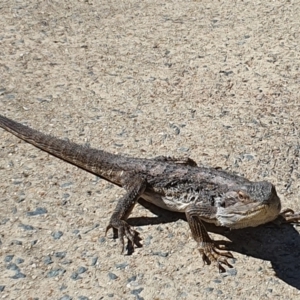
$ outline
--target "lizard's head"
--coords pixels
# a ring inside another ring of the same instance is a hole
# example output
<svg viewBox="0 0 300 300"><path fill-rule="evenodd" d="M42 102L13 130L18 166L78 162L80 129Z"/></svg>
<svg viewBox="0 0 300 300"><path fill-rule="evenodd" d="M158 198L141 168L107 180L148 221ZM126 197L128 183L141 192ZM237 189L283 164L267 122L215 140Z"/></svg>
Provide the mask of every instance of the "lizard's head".
<svg viewBox="0 0 300 300"><path fill-rule="evenodd" d="M265 181L260 181L262 182L254 182L242 188L240 192L242 194L244 191L246 195L251 201L267 205L274 205L275 203L280 206L280 201L278 196L274 185L269 182ZM282 208L278 206L279 210Z"/></svg>
<svg viewBox="0 0 300 300"><path fill-rule="evenodd" d="M280 212L281 208L281 204L275 188L271 183L264 181L260 182L253 182L239 187L228 193L228 196L235 193L234 202L232 197L225 199L225 206L218 209L218 217L221 225L233 228L254 227L274 220Z"/></svg>

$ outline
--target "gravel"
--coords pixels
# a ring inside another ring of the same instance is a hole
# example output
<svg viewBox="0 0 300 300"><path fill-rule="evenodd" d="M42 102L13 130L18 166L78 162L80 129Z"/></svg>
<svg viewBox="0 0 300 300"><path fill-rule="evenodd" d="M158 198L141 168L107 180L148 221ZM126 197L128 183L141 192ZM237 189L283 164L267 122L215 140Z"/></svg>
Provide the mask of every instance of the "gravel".
<svg viewBox="0 0 300 300"><path fill-rule="evenodd" d="M90 147L137 157L176 156L192 157L199 165L217 167L244 175L251 180L267 180L274 183L282 201L282 207L300 210L299 167L299 134L300 130L299 91L300 54L299 49L300 7L296 1L222 1L214 0L192 1L89 1L7 1L1 6L0 113L43 132ZM142 247L136 246L132 255L122 254L119 239L113 240L111 230L105 237L105 230L113 210L125 192L102 179L47 154L21 141L6 131L0 130L0 222L1 270L0 289L1 299L81 299L190 299L299 299L299 255L300 243L298 227L269 225L247 230L234 230L217 235L210 233L212 239L231 239L236 264L220 275L214 264L204 266L184 217L170 218L163 210L147 209L137 204L129 218L140 235Z"/></svg>

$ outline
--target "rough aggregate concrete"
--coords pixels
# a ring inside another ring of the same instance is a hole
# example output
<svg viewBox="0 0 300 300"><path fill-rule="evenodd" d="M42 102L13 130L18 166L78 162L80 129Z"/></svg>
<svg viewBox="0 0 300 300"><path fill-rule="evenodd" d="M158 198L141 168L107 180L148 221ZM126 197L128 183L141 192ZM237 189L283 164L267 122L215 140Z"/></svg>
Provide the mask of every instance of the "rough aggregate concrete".
<svg viewBox="0 0 300 300"><path fill-rule="evenodd" d="M218 167L241 174L252 180L269 180L275 184L284 206L300 211L299 160L300 6L298 1L162 1L22 1L2 0L0 7L0 110L2 114L47 133L113 152L143 157L152 157L160 155L190 156L201 165ZM235 259L231 262L234 268L220 275L214 266L204 266L184 220L170 216L164 219L137 205L132 215L145 245L130 256L121 256L118 242L104 236L105 228L117 200L124 191L36 149L1 130L0 135L0 295L2 299L288 299L298 299L300 285L299 228L291 226L279 227L273 225L212 235L218 239L230 238Z"/></svg>

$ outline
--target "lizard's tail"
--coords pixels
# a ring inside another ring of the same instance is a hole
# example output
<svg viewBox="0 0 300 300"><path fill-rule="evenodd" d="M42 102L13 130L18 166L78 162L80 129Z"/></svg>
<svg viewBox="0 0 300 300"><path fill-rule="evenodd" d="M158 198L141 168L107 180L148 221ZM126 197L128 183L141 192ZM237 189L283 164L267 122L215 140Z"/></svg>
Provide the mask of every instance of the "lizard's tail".
<svg viewBox="0 0 300 300"><path fill-rule="evenodd" d="M21 139L48 153L72 164L83 169L99 176L117 185L122 185L116 173L121 171L119 168L113 164L116 155L104 151L83 146L45 134L0 115L0 127L11 133Z"/></svg>

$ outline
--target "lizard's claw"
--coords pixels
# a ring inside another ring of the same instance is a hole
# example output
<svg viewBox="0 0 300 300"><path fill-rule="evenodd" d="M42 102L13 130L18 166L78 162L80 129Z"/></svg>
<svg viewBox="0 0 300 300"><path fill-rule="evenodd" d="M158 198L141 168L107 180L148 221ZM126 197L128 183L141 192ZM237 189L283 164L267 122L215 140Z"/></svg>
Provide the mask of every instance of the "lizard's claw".
<svg viewBox="0 0 300 300"><path fill-rule="evenodd" d="M226 271L224 267L221 265L225 265L232 269L232 265L229 264L226 258L233 258L233 255L228 251L224 251L220 252L220 247L217 245L212 241L210 242L203 242L199 243L199 247L198 249L202 257L204 264L208 264L208 266L211 262L216 263L220 273L222 273Z"/></svg>
<svg viewBox="0 0 300 300"><path fill-rule="evenodd" d="M132 248L134 248L135 240L136 235L137 235L136 231L134 231L126 221L122 220L117 220L119 221L110 221L110 222L106 229L105 236L106 236L108 231L112 228L114 233L113 237L115 238L118 237L122 247L121 255L122 254L124 253L126 248L125 245L124 240L124 236L126 236L126 237L131 244Z"/></svg>
<svg viewBox="0 0 300 300"><path fill-rule="evenodd" d="M300 223L300 212L295 213L293 210L288 208L289 209L284 209L280 214L280 216L285 220L282 222L287 223Z"/></svg>

